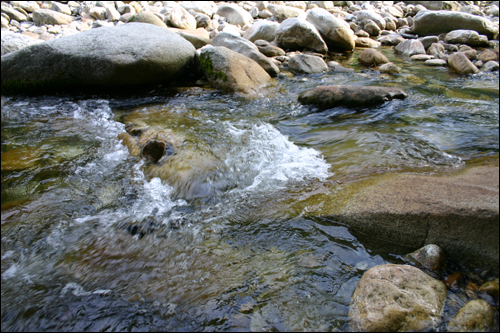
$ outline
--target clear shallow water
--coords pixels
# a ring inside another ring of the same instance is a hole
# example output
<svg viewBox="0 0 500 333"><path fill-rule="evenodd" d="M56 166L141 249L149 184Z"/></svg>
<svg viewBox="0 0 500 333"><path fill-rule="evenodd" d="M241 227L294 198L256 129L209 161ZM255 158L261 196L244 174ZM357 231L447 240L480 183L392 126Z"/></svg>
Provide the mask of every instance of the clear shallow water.
<svg viewBox="0 0 500 333"><path fill-rule="evenodd" d="M403 70L400 75L390 76L357 65L357 51L351 58L335 59L359 72L290 77L284 74L252 100L200 87L155 90L134 95L2 97L2 330L258 330L303 331L348 330L347 313L351 295L364 270L379 264L400 262L400 256L412 250L396 246L381 246L352 234L346 226L296 211L294 204L326 189L324 185L390 171L430 173L462 168L470 159L498 155L498 72L460 78L443 69L430 68L395 57L388 47L382 51ZM217 173L199 174L195 179L198 197L186 198L184 189L162 181L139 158L133 157L117 138L129 122L172 129L190 143L186 149L208 152L220 166ZM393 101L375 108L318 110L297 104L298 93L316 86L332 84L401 86L410 95L405 101ZM461 292L455 292L456 306L447 305L446 316L452 316L467 299Z"/></svg>

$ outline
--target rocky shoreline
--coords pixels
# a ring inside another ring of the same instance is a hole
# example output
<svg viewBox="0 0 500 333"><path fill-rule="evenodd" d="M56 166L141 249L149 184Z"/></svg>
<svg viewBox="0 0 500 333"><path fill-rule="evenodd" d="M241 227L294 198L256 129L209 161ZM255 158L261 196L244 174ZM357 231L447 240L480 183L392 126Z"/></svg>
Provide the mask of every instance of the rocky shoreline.
<svg viewBox="0 0 500 333"><path fill-rule="evenodd" d="M425 65L445 67L459 75L471 75L499 70L498 1L465 2L447 1L364 2L360 1L261 1L257 2L89 1L44 2L40 1L2 1L2 93L52 92L70 88L83 89L111 89L163 84L173 86L184 84L220 89L249 98L258 94L261 89L286 72L302 75L355 71L331 60L332 55L364 48L357 61L365 68L371 68L385 75L397 75L401 70L375 48L388 45L410 65L421 60ZM311 215L346 223L353 229L376 238L420 249L405 256L408 265L379 265L365 272L352 298L349 315L352 330L373 331L423 331L439 329L448 289L453 289L460 277L450 275L443 279L441 275L445 254L456 260L489 268L498 274L499 239L498 165L468 169L464 173L441 177L414 175L387 175L350 185L350 195L340 197L338 192L313 196L303 204L318 207ZM145 159L151 175L167 178L180 188L189 188L178 196L189 199L206 190L188 187L192 178L219 169L209 150L182 151L182 139L174 130L150 128L142 124L130 123L119 137L132 155ZM408 97L407 92L395 87L363 87L335 85L300 92L298 102L317 108L372 106ZM449 331L495 330L498 319L498 278L487 281L478 279L466 285L469 300L446 326ZM193 159L202 162L200 168L189 168L181 175L167 163Z"/></svg>

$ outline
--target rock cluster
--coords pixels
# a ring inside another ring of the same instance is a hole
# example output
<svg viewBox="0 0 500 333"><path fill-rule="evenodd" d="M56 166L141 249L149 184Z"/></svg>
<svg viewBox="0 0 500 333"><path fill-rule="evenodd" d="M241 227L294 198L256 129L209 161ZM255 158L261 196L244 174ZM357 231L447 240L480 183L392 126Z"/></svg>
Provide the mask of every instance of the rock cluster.
<svg viewBox="0 0 500 333"><path fill-rule="evenodd" d="M447 66L461 75L498 70L498 17L498 7L494 4L487 7L451 5L447 2L414 4L403 3L391 4L384 2L374 4L366 3L356 4L350 1L336 2L294 2L272 3L266 1L227 3L181 1L177 2L107 2L103 1L61 2L11 1L2 3L2 91L21 91L35 88L43 91L68 86L119 86L124 84L171 83L178 78L191 78L193 82L203 74L199 61L191 61L192 48L187 62L179 60L187 46L180 39L187 40L196 50L213 43L239 53L256 62L273 78L282 70L289 69L299 74L313 74L329 72L332 68L324 65L320 55L332 52L351 52L355 47L376 48L380 45L392 45L401 56L428 55L425 64L431 66ZM151 57L158 59L162 53L151 54L160 42L154 39L163 34L157 30L145 28L136 24L148 24L178 34L182 39L171 38L169 52L180 52L168 65L163 61L150 61ZM397 74L399 69L378 56L370 60L363 56L358 61L386 73ZM88 65L88 53L101 53L105 59L107 51L111 60L96 67ZM95 38L102 46L107 39L110 45L99 50L91 47L74 47L86 38ZM69 58L76 69L86 67L87 75L66 70L61 62ZM136 43L134 38L117 40L124 31L143 36L141 43ZM319 66L311 69L298 65L298 59L308 59ZM118 61L111 45L126 50ZM121 74L116 62L126 64L123 69L129 71L129 75ZM465 46L487 48L482 50L462 50ZM29 68L22 67L23 59L30 59ZM131 73L142 73L145 66L149 75L135 75ZM308 57L293 58L301 52ZM228 90L241 91L235 85ZM230 85L215 84L218 88ZM368 37L378 37L378 42ZM52 65L60 58L60 64Z"/></svg>

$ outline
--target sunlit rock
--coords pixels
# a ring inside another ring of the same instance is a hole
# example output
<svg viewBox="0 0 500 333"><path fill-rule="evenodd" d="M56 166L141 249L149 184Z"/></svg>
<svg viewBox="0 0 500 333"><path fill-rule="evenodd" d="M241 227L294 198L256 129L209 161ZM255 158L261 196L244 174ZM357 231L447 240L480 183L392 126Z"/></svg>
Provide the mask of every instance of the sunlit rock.
<svg viewBox="0 0 500 333"><path fill-rule="evenodd" d="M364 273L352 297L349 310L350 326L353 331L383 331L387 332L406 331L423 331L435 329L440 323L447 292L446 287L443 283L431 277L413 266L388 264L373 267Z"/></svg>

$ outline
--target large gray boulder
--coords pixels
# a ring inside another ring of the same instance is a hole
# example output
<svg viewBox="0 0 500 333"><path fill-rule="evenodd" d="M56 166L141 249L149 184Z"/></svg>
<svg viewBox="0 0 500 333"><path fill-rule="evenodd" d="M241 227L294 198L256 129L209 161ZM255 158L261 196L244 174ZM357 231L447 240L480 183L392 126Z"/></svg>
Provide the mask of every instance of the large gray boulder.
<svg viewBox="0 0 500 333"><path fill-rule="evenodd" d="M300 50L307 48L320 53L325 53L329 50L315 26L306 20L297 18L291 18L282 22L276 30L276 42L281 48L292 50Z"/></svg>
<svg viewBox="0 0 500 333"><path fill-rule="evenodd" d="M258 47L255 44L244 38L230 34L231 33L221 32L212 39L212 45L217 46L223 46L228 48L234 51L244 55L257 62L269 75L273 77L277 76L280 72L279 68L267 57L259 51Z"/></svg>
<svg viewBox="0 0 500 333"><path fill-rule="evenodd" d="M466 44L472 46L484 46L488 44L488 38L484 35L479 35L475 30L468 30L460 29L458 30L454 30L446 34L445 39L446 43L459 44Z"/></svg>
<svg viewBox="0 0 500 333"><path fill-rule="evenodd" d="M1 37L1 55L3 55L23 48L33 44L42 43L43 40L33 38L29 36L23 34L8 32L2 32Z"/></svg>
<svg viewBox="0 0 500 333"><path fill-rule="evenodd" d="M306 20L313 24L319 32L329 49L353 50L355 46L354 33L347 22L334 16L324 9L320 8L313 8L307 12Z"/></svg>
<svg viewBox="0 0 500 333"><path fill-rule="evenodd" d="M407 174L382 176L375 182L368 185L362 182L354 185L358 190L347 200L343 199L342 203L338 204L333 196L322 196L316 199L324 203L323 216L348 224L352 229L377 238L412 247L418 248L426 244L436 244L456 260L473 265L473 267L487 267L498 270L499 260L499 187L499 167L477 167L460 174L446 177L437 177Z"/></svg>
<svg viewBox="0 0 500 333"><path fill-rule="evenodd" d="M224 4L218 7L217 14L226 18L227 22L234 25L238 25L242 27L248 23L254 21L251 15L241 7L235 4Z"/></svg>
<svg viewBox="0 0 500 333"><path fill-rule="evenodd" d="M62 25L71 23L73 21L73 17L53 10L47 9L38 9L33 12L32 17L34 23L40 26L48 24L53 25Z"/></svg>
<svg viewBox="0 0 500 333"><path fill-rule="evenodd" d="M498 34L498 29L489 19L475 15L461 12L449 11L432 11L421 11L414 17L414 21L412 29L414 33L422 36L435 35L461 29L472 30L476 31L480 34L485 35L490 39L494 39Z"/></svg>
<svg viewBox="0 0 500 333"><path fill-rule="evenodd" d="M398 88L390 87L362 86L352 86L334 85L332 86L322 86L303 92L299 96L298 101L303 104L310 105L314 105L323 108L332 108L338 106L342 106L363 107L377 105L393 99L403 99L407 97L407 94L402 90Z"/></svg>
<svg viewBox="0 0 500 333"><path fill-rule="evenodd" d="M378 332L425 331L433 330L440 324L447 293L446 287L444 283L431 277L415 267L407 265L386 264L373 267L364 273L356 288L352 298L349 311L350 325L351 330L355 332L373 331Z"/></svg>
<svg viewBox="0 0 500 333"><path fill-rule="evenodd" d="M265 40L271 43L275 38L276 30L280 24L276 22L272 22L265 20L261 20L256 22L248 29L243 33L243 38L247 39L253 42L260 39Z"/></svg>
<svg viewBox="0 0 500 333"><path fill-rule="evenodd" d="M216 47L208 45L200 49L200 54L199 56L202 69L210 83L214 86L234 92L239 92L250 95L256 93L259 88L269 83L271 78L267 72L258 64L253 60L237 52L231 50L225 47L220 46Z"/></svg>
<svg viewBox="0 0 500 333"><path fill-rule="evenodd" d="M182 77L188 71L192 70L196 51L192 44L180 36L165 29L150 24L138 23L130 23L120 26L95 29L30 46L3 56L1 73L2 90L16 90L25 91L33 89L50 90L69 87L82 86L92 87L96 86L109 87L166 82Z"/></svg>

